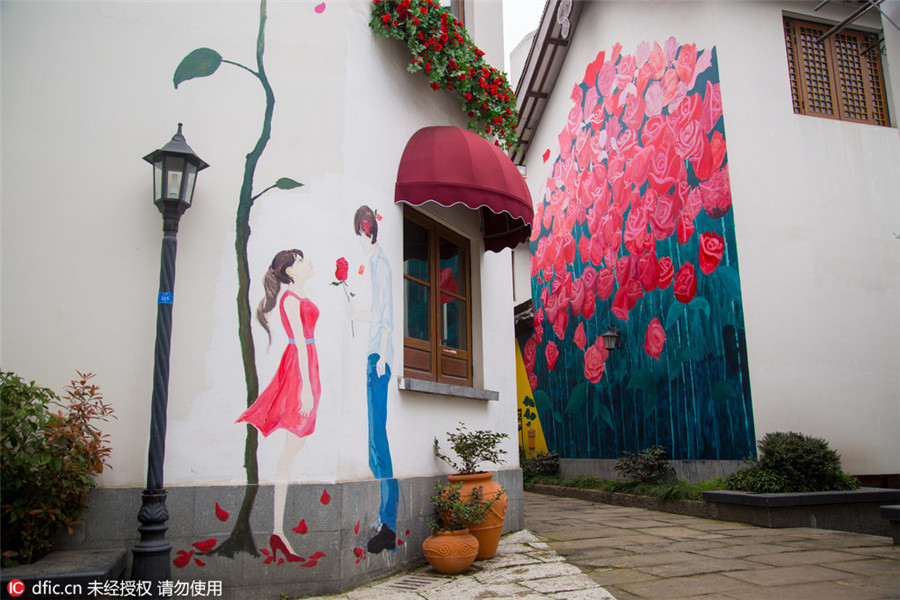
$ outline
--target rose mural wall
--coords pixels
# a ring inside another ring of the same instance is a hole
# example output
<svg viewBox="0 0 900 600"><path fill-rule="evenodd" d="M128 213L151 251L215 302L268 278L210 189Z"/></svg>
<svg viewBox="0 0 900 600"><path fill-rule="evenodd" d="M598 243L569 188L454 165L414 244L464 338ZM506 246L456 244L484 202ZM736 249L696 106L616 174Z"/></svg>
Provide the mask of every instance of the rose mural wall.
<svg viewBox="0 0 900 600"><path fill-rule="evenodd" d="M537 207L532 237L532 294L535 304L534 332L523 347L523 357L549 448L568 458L610 458L662 444L673 459L734 460L756 455L737 253L722 108L715 48L703 49L668 38L664 43L644 42L628 55L619 44L600 52L571 92L572 105L555 153L544 151L543 159L554 163ZM607 352L602 335L610 325L621 330L620 347Z"/></svg>

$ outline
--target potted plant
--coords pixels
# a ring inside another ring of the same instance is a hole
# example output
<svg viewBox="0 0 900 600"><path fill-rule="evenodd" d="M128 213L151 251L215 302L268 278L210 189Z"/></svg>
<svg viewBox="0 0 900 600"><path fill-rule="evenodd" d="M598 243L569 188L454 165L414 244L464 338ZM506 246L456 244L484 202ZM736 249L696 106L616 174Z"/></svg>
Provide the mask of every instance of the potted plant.
<svg viewBox="0 0 900 600"><path fill-rule="evenodd" d="M457 574L466 571L475 560L479 549L479 543L476 537L471 534L468 528L471 524L481 522L499 497L486 500L480 486L473 489L468 497L462 497L462 482L451 483L445 487L441 481L435 481L437 494L430 496L436 512L436 520L429 524L433 534L423 541L423 551L426 558L433 568L443 574Z"/></svg>
<svg viewBox="0 0 900 600"><path fill-rule="evenodd" d="M481 462L502 463L501 455L507 452L498 446L507 434L485 430L469 431L461 421L455 432L448 432L447 437L451 448L458 458L458 462L442 453L436 437L434 441L434 455L447 463L458 473L448 476L449 483L462 483L461 494L463 499L474 497L474 488L479 487L483 496L492 502L483 519L471 523L468 529L479 540L478 560L490 559L495 556L507 508L507 500L505 492L500 484L493 480L493 473L479 470Z"/></svg>

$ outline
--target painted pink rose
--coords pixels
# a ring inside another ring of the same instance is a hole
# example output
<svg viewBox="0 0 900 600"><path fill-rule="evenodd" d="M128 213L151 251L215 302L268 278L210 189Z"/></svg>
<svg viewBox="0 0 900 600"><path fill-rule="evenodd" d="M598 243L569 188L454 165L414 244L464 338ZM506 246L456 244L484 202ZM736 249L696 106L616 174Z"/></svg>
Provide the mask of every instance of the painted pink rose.
<svg viewBox="0 0 900 600"><path fill-rule="evenodd" d="M649 83L643 96L645 112L646 116L652 118L657 116L661 116L662 110L665 104L665 91L661 82L654 80Z"/></svg>
<svg viewBox="0 0 900 600"><path fill-rule="evenodd" d="M686 83L692 82L697 59L696 44L684 44L680 50L675 65L675 70L680 80Z"/></svg>
<svg viewBox="0 0 900 600"><path fill-rule="evenodd" d="M560 340L564 340L568 322L568 310L560 310L555 321L553 323L553 331Z"/></svg>
<svg viewBox="0 0 900 600"><path fill-rule="evenodd" d="M660 115L649 117L641 130L641 139L644 147L655 147L673 143L675 139L675 133L671 128L667 117Z"/></svg>
<svg viewBox="0 0 900 600"><path fill-rule="evenodd" d="M678 243L684 245L691 237L695 230L694 220L689 211L685 210L680 214L676 230Z"/></svg>
<svg viewBox="0 0 900 600"><path fill-rule="evenodd" d="M667 239L675 232L677 224L677 219L682 207L681 203L677 198L667 194L658 196L655 208L650 216L650 226L655 240L660 241Z"/></svg>
<svg viewBox="0 0 900 600"><path fill-rule="evenodd" d="M585 262L590 259L590 253L592 244L592 240L590 236L586 235L582 235L579 239L578 244L578 254L580 257L582 262Z"/></svg>
<svg viewBox="0 0 900 600"><path fill-rule="evenodd" d="M529 373L528 376L529 383L532 393L538 389L538 379L535 373Z"/></svg>
<svg viewBox="0 0 900 600"><path fill-rule="evenodd" d="M536 361L536 343L533 336L527 340L523 349L523 360L526 370L533 371Z"/></svg>
<svg viewBox="0 0 900 600"><path fill-rule="evenodd" d="M605 361L608 356L608 352L605 348L602 336L599 336L591 346L587 348L584 354L584 372L586 379L592 383L598 383L601 379L605 370Z"/></svg>
<svg viewBox="0 0 900 600"><path fill-rule="evenodd" d="M653 146L641 148L626 165L624 175L627 181L633 182L635 186L641 187L647 179L649 171L651 158L655 150Z"/></svg>
<svg viewBox="0 0 900 600"><path fill-rule="evenodd" d="M643 347L648 355L658 360L660 354L663 350L665 345L666 339L665 331L662 325L658 319L654 318L649 324L647 328Z"/></svg>
<svg viewBox="0 0 900 600"><path fill-rule="evenodd" d="M597 272L592 266L588 266L584 268L581 279L583 283L584 288L586 292L595 290L596 280L597 282Z"/></svg>
<svg viewBox="0 0 900 600"><path fill-rule="evenodd" d="M724 241L722 237L714 232L705 232L699 236L699 250L698 263L701 271L707 275L711 274L715 269L723 257L724 251Z"/></svg>
<svg viewBox="0 0 900 600"><path fill-rule="evenodd" d="M661 290L667 288L672 282L674 275L674 269L672 260L669 256L659 258L658 262L659 282L658 286Z"/></svg>
<svg viewBox="0 0 900 600"><path fill-rule="evenodd" d="M649 230L649 217L645 211L632 208L626 221L625 226L624 240L626 249L633 254L638 255L642 254L651 244L652 237Z"/></svg>
<svg viewBox="0 0 900 600"><path fill-rule="evenodd" d="M573 341L578 348L583 351L586 345L587 341L583 323L579 323L579 324L574 333L573 337Z"/></svg>
<svg viewBox="0 0 900 600"><path fill-rule="evenodd" d="M638 265L638 277L642 287L645 292L650 292L658 288L659 280L659 271L658 262L656 256L653 252L649 252L640 258Z"/></svg>
<svg viewBox="0 0 900 600"><path fill-rule="evenodd" d="M602 300L607 300L612 293L616 282L615 274L611 268L605 267L598 271L596 284L597 296Z"/></svg>
<svg viewBox="0 0 900 600"><path fill-rule="evenodd" d="M643 296L643 290L639 278L632 278L625 284L625 288L628 302L628 309L629 311L635 307L637 303Z"/></svg>
<svg viewBox="0 0 900 600"><path fill-rule="evenodd" d="M631 266L632 256L626 254L618 258L615 266L616 274L616 279L619 286L624 286L627 280L631 278L632 275L631 270Z"/></svg>
<svg viewBox="0 0 900 600"><path fill-rule="evenodd" d="M712 130L722 115L722 107L720 87L719 83L714 84L708 81L706 86L706 90L704 96L700 120L703 131L707 134Z"/></svg>
<svg viewBox="0 0 900 600"><path fill-rule="evenodd" d="M544 302L544 308L546 315L547 322L551 324L555 322L559 312L558 300L556 295L549 295Z"/></svg>
<svg viewBox="0 0 900 600"><path fill-rule="evenodd" d="M622 117L623 122L631 129L638 130L643 122L645 115L645 104L642 95L633 95L628 98Z"/></svg>
<svg viewBox="0 0 900 600"><path fill-rule="evenodd" d="M567 131L574 136L574 134L582 123L582 108L580 103L578 103L570 110L567 121Z"/></svg>
<svg viewBox="0 0 900 600"><path fill-rule="evenodd" d="M683 303L688 303L692 301L695 296L697 285L695 269L693 263L687 261L681 267L675 276L673 288L674 294L677 300Z"/></svg>
<svg viewBox="0 0 900 600"><path fill-rule="evenodd" d="M670 111L670 118L674 130L677 130L699 121L701 115L703 99L698 93L683 97L674 111Z"/></svg>
<svg viewBox="0 0 900 600"><path fill-rule="evenodd" d="M603 263L604 256L608 248L602 236L599 235L592 238L591 242L589 258L590 262L598 267L602 265Z"/></svg>
<svg viewBox="0 0 900 600"><path fill-rule="evenodd" d="M652 77L658 79L662 77L667 66L667 61L664 53L658 42L654 42L654 45L650 53L648 64L653 68Z"/></svg>
<svg viewBox="0 0 900 600"><path fill-rule="evenodd" d="M665 194L681 179L679 176L679 168L683 169L683 162L675 152L673 147L667 144L661 146L657 146L656 150L651 157L649 173L648 174L648 182L658 194Z"/></svg>
<svg viewBox="0 0 900 600"><path fill-rule="evenodd" d="M618 137L616 140L616 148L619 153L629 161L641 148L639 142L638 135L634 129L625 129Z"/></svg>
<svg viewBox="0 0 900 600"><path fill-rule="evenodd" d="M557 361L559 354L557 347L555 342L550 341L547 345L545 349L545 357L548 370L552 371Z"/></svg>
<svg viewBox="0 0 900 600"><path fill-rule="evenodd" d="M703 133L698 120L693 120L676 130L675 149L677 154L684 159L690 159L702 155L705 146L709 146ZM709 158L712 159L712 154Z"/></svg>
<svg viewBox="0 0 900 600"><path fill-rule="evenodd" d="M540 345L543 340L543 324L539 324L534 327L534 331L532 336L535 341L536 345Z"/></svg>
<svg viewBox="0 0 900 600"><path fill-rule="evenodd" d="M584 304L584 299L585 293L584 284L581 278L578 278L573 281L569 295L570 304L570 308L574 316L581 316Z"/></svg>
<svg viewBox="0 0 900 600"><path fill-rule="evenodd" d="M714 157L712 148L704 136L699 136L699 148L695 150L693 155L690 159L691 166L697 178L701 181L707 180L716 172L717 166L714 162Z"/></svg>
<svg viewBox="0 0 900 600"><path fill-rule="evenodd" d="M699 186L703 206L708 215L712 218L720 218L727 214L731 207L732 201L728 171L728 165L726 164L714 175L708 181L702 181Z"/></svg>

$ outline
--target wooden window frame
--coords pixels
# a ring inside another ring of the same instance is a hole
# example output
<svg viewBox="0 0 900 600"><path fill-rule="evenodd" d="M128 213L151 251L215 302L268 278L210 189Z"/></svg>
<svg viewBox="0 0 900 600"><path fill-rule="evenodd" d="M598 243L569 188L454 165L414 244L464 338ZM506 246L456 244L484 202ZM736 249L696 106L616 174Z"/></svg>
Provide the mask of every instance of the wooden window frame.
<svg viewBox="0 0 900 600"><path fill-rule="evenodd" d="M877 34L846 28L824 40L821 44L810 40L811 36L819 37L832 27L825 24L784 16L784 32L794 112L798 114L884 126L890 126L884 76L880 56L877 50ZM839 54L859 60L858 68L839 60ZM809 48L821 51L807 59L804 54L804 44ZM854 94L852 89L854 82L861 93ZM862 48L862 52L856 52L856 48ZM858 116L861 109L865 115Z"/></svg>
<svg viewBox="0 0 900 600"><path fill-rule="evenodd" d="M427 286L429 290L430 342L404 336L404 377L467 387L473 386L472 310L471 253L470 240L407 206L404 210L404 218L426 229L429 234L429 281L425 282L404 273L404 291L407 279ZM448 347L441 344L440 328L441 324L440 299L442 294L451 296L465 303L466 333L466 350ZM463 250L462 270L465 283L463 294L440 288L439 252L441 238L451 242ZM404 292L404 332L408 312Z"/></svg>

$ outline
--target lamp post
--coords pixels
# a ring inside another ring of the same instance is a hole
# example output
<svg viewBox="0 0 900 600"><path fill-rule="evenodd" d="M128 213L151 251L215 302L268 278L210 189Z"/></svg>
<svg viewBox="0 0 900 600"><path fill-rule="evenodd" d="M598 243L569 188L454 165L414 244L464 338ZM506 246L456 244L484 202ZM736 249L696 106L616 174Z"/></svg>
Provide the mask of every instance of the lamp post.
<svg viewBox="0 0 900 600"><path fill-rule="evenodd" d="M621 338L619 328L609 325L608 329L602 336L604 341L604 345L607 351L611 351L621 346Z"/></svg>
<svg viewBox="0 0 900 600"><path fill-rule="evenodd" d="M157 587L159 581L170 580L171 570L170 561L171 545L166 540L168 513L166 506L166 492L163 486L163 466L164 462L171 331L177 231L181 216L191 205L197 173L209 165L199 158L186 143L179 122L177 131L168 144L143 158L153 165L154 202L163 217L163 233L159 285L150 432L146 489L142 492L142 505L138 515L140 540L133 548L132 580L153 582Z"/></svg>

